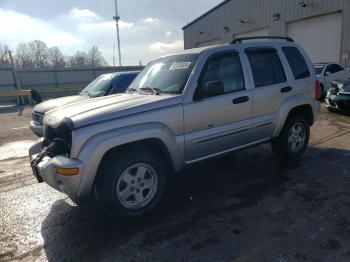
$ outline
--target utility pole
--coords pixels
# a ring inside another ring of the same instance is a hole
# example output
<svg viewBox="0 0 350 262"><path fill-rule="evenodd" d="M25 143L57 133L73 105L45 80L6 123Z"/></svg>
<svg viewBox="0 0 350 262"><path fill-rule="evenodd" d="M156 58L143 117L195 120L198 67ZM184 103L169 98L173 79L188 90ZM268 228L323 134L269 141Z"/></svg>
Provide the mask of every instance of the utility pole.
<svg viewBox="0 0 350 262"><path fill-rule="evenodd" d="M119 22L120 18L118 14L118 11L117 0L114 0L115 4L115 16L112 18L115 20L116 24L117 38L118 52L119 62L119 66L121 66L122 65L121 60L121 51L120 44L119 27Z"/></svg>
<svg viewBox="0 0 350 262"><path fill-rule="evenodd" d="M18 78L17 73L11 51L9 50L8 49L8 54L9 56L12 69L15 82L15 88L17 91L21 91L21 86ZM24 104L24 100L22 96L18 95L20 96L17 96L17 104L19 105Z"/></svg>

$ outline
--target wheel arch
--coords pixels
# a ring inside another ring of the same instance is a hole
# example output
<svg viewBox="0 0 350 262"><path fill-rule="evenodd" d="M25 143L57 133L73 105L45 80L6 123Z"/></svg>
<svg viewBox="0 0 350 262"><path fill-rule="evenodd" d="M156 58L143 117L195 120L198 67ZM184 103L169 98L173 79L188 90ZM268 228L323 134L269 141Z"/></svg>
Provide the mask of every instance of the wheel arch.
<svg viewBox="0 0 350 262"><path fill-rule="evenodd" d="M278 137L283 128L283 127L286 122L292 115L297 114L301 114L306 116L309 125L312 126L315 120L315 113L312 104L313 102L309 96L300 95L298 98L293 97L295 98L285 101L285 102L281 107L279 111L279 116L278 118L276 127L274 132L273 133L272 137Z"/></svg>
<svg viewBox="0 0 350 262"><path fill-rule="evenodd" d="M148 146L155 150L161 150L161 152L175 172L180 170L184 165L184 154L181 139L178 142L172 131L165 125L158 123L148 123L110 131L97 135L89 139L84 145L79 153L79 158L84 162L84 178L80 183L78 195L84 195L90 192L96 177L99 166L109 154L116 151L121 150L126 147Z"/></svg>

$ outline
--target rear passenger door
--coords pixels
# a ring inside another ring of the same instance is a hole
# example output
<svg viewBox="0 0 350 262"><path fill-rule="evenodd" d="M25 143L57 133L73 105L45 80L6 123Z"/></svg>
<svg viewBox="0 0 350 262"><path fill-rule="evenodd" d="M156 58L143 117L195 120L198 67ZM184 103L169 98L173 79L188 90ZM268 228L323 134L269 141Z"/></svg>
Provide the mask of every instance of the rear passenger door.
<svg viewBox="0 0 350 262"><path fill-rule="evenodd" d="M279 109L284 99L292 93L293 88L287 84L287 77L279 55L279 51L274 48L259 47L257 48L247 48L245 51L251 71L252 79L251 83L253 86L253 124L252 135L253 141L258 141L270 138L274 130L276 124L276 120L278 116Z"/></svg>

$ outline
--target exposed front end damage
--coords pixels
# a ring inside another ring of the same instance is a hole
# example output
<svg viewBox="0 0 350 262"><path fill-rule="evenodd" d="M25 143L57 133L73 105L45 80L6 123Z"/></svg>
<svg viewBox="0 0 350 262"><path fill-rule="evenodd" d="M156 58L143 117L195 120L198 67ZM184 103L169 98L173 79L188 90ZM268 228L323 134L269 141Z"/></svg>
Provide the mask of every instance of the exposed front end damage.
<svg viewBox="0 0 350 262"><path fill-rule="evenodd" d="M82 173L83 163L78 159L70 159L71 139L71 134L73 126L69 120L70 119L64 119L56 126L49 126L45 128L45 137L39 140L30 148L29 153L32 168L34 176L37 178L38 182L45 182L56 189L71 196L77 196L80 178L80 174Z"/></svg>

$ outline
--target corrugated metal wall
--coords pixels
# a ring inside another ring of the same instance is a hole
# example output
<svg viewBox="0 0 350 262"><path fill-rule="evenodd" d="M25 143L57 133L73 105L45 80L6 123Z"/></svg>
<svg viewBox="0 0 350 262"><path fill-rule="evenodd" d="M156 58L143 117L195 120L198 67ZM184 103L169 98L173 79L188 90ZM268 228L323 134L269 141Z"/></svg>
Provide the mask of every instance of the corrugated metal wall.
<svg viewBox="0 0 350 262"><path fill-rule="evenodd" d="M185 49L197 47L199 43L215 39L219 39L223 43L231 42L235 34L251 31L268 27L270 30L270 35L286 36L287 23L298 20L335 12L343 12L343 27L342 48L350 51L350 0L303 0L311 6L308 8L303 8L298 5L301 0L231 0L194 22L184 27L184 41ZM273 14L280 13L280 21L273 21ZM249 20L247 24L238 23L239 18ZM222 28L228 27L229 30L226 34Z"/></svg>
<svg viewBox="0 0 350 262"><path fill-rule="evenodd" d="M98 76L102 74L114 72L140 70L144 67L136 66L124 66L122 67L104 67L92 68L62 69L48 69L18 70L17 73L20 84L22 89L38 89L53 88L76 87L83 87L85 86ZM2 91L15 90L15 83L13 73L10 68L0 68L0 92ZM44 98L62 96L72 94L72 93L52 93L49 95L43 95ZM17 100L13 97L8 97L4 98L0 98L0 102L14 102Z"/></svg>

